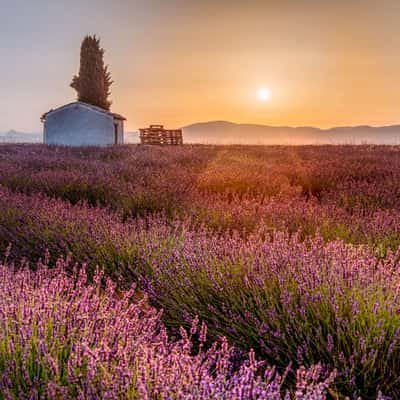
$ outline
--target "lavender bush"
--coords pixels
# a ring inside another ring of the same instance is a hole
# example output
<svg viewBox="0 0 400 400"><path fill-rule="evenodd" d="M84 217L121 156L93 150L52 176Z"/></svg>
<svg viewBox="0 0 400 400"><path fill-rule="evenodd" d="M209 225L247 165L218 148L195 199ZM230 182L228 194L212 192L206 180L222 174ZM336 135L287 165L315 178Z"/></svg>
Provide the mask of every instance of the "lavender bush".
<svg viewBox="0 0 400 400"><path fill-rule="evenodd" d="M95 274L93 284L88 284L84 267L70 276L66 274L66 262L59 260L55 269L49 270L47 266L39 263L37 273L25 268L16 270L5 263L0 265L0 399L44 398L53 399L87 398L96 399L281 399L324 399L336 373L325 374L321 366L317 365L307 370L303 366L298 370L296 387L291 394L282 388L283 379L274 368L262 366L266 363L256 361L253 351L245 363L236 371L232 370L231 356L233 350L224 339L213 344L209 350L202 350L206 337L206 328L204 323L200 328L196 319L189 332L181 330L181 338L175 342L169 339L160 320L160 313L146 305L146 299L136 300L134 288L122 293L116 291L116 285L108 278L105 288L101 284L104 275L99 271ZM193 354L192 337L197 335L199 329L200 349Z"/></svg>

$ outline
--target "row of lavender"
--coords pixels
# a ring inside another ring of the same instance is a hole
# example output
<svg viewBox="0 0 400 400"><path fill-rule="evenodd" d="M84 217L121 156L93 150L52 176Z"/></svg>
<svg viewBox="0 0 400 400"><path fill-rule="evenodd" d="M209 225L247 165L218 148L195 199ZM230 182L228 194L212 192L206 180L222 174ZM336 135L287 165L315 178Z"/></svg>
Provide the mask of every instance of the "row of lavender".
<svg viewBox="0 0 400 400"><path fill-rule="evenodd" d="M25 268L14 271L12 265L0 264L0 399L133 399L137 400L154 399L266 399L281 399L316 400L324 398L328 388L334 379L335 373L326 374L320 365L316 365L307 370L303 366L297 371L295 393L291 394L283 388L284 378L274 369L257 360L252 352L239 369L233 369L231 360L233 350L224 339L214 343L207 351L203 349L206 338L206 328L194 322L189 332L181 329L181 339L170 341L160 320L160 313L146 306L146 299L134 300L134 287L122 294L116 292L115 284L108 279L105 288L101 284L103 277L99 271L94 275L94 284L88 284L84 268L70 275L66 274L67 263L59 261L55 269L50 270L40 263L36 274ZM199 343L193 352L193 338Z"/></svg>
<svg viewBox="0 0 400 400"><path fill-rule="evenodd" d="M400 161L398 149L378 147L266 148L244 148L186 147L179 149L122 148L102 150L49 149L39 146L5 146L0 152L0 180L4 186L0 191L0 245L4 248L12 242L10 257L16 261L24 256L33 261L43 256L47 248L53 258L70 253L74 261L87 263L90 274L97 263L123 288L137 281L155 306L164 309L163 320L174 335L183 323L190 330L196 315L207 323L210 340L216 340L222 335L244 352L255 349L257 355L283 372L290 363L294 369L322 364L324 371L338 371L330 390L351 396L376 397L380 391L395 398L400 396L398 378L400 347L400 310L397 248L400 241L400 205L397 200L400 189ZM294 387L295 377L290 372L285 380L287 387ZM137 214L155 211L163 213L140 218ZM231 398L229 391L219 398Z"/></svg>
<svg viewBox="0 0 400 400"><path fill-rule="evenodd" d="M397 147L369 146L322 146L296 147L228 146L224 147L208 146L188 146L177 148L153 148L132 146L104 149L78 149L48 148L38 145L25 146L5 145L0 148L0 181L2 185L25 193L40 192L76 203L80 200L87 200L91 205L99 204L121 210L129 216L148 211L167 211L192 204L193 197L207 199L210 193L228 193L239 196L247 194L256 199L280 195L292 198L315 198L323 204L332 204L349 212L361 210L365 213L379 209L399 209L400 181L400 155Z"/></svg>
<svg viewBox="0 0 400 400"><path fill-rule="evenodd" d="M204 224L215 230L237 230L245 234L259 229L301 231L303 236L315 235L318 230L325 239L342 239L353 244L369 244L384 254L387 248L396 249L400 242L398 216L400 208L400 156L397 148L370 146L354 147L350 146L302 147L213 147L197 146L178 148L123 147L108 149L74 149L48 148L41 146L14 146L3 146L0 150L0 184L12 190L28 194L41 193L75 203L84 201L91 205L105 206L121 214L124 219L149 213L162 212L168 216L190 217L199 224Z"/></svg>

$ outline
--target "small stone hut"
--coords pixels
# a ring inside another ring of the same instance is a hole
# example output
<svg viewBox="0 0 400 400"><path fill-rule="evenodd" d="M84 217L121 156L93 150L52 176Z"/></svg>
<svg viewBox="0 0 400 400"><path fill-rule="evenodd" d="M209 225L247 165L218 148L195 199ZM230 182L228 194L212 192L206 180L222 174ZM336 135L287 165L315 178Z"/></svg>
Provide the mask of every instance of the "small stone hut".
<svg viewBox="0 0 400 400"><path fill-rule="evenodd" d="M43 137L45 144L71 146L104 146L115 145L124 143L124 122L126 119L122 116L93 105L77 101L60 107L50 111L42 115L41 120L44 124Z"/></svg>

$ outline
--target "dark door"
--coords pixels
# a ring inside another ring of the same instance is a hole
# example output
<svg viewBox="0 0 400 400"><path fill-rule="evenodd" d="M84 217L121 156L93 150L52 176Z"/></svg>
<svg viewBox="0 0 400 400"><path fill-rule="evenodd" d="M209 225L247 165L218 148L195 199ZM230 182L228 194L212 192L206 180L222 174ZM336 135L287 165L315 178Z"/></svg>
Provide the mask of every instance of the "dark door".
<svg viewBox="0 0 400 400"><path fill-rule="evenodd" d="M114 124L114 144L117 145L118 143L118 124Z"/></svg>

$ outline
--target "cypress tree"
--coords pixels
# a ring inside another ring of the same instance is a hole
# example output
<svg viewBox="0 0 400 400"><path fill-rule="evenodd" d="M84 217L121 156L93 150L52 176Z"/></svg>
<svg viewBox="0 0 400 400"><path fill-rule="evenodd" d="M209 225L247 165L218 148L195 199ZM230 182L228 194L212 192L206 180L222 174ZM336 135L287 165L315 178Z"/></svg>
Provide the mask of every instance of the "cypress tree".
<svg viewBox="0 0 400 400"><path fill-rule="evenodd" d="M84 39L81 46L80 57L80 67L78 76L74 76L70 86L77 91L77 100L100 107L106 110L110 110L111 102L108 98L111 93L110 88L113 82L112 81L108 66L104 65L104 50L100 46L100 39L96 37L96 35L91 36L87 35Z"/></svg>

